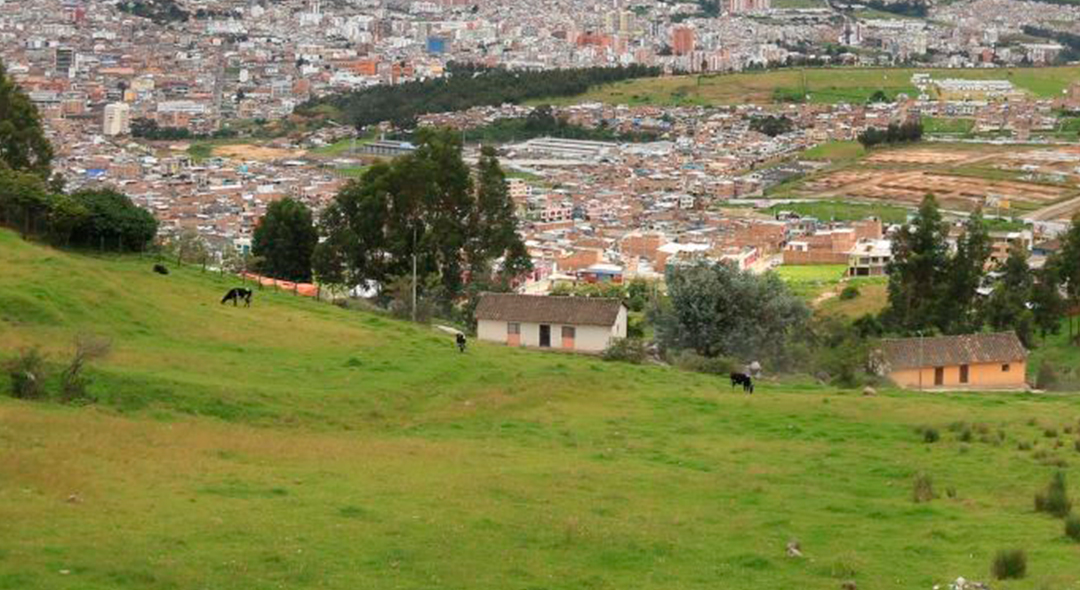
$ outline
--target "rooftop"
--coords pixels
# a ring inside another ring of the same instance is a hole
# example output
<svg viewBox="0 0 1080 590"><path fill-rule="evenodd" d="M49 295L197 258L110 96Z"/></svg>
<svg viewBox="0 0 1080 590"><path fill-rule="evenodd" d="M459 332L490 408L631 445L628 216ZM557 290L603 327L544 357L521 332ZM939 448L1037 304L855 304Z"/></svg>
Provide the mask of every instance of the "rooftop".
<svg viewBox="0 0 1080 590"><path fill-rule="evenodd" d="M986 363L1005 363L1025 360L1028 353L1014 332L1001 333L979 334L918 338L884 339L881 343L881 350L885 361L892 371L898 370Z"/></svg>
<svg viewBox="0 0 1080 590"><path fill-rule="evenodd" d="M553 324L580 325L611 326L615 323L623 306L620 300L603 298L565 297L486 293L481 296L475 312L476 320L485 320Z"/></svg>

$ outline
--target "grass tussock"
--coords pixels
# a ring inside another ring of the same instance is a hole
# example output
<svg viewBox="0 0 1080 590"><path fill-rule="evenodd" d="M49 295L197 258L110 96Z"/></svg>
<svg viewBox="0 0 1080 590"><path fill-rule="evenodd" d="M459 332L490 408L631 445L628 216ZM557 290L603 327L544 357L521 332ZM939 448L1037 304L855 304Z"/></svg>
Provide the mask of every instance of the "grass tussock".
<svg viewBox="0 0 1080 590"><path fill-rule="evenodd" d="M1027 572L1027 557L1025 551L1018 549L1000 550L995 556L992 563L991 572L994 577L999 580L1014 579L1020 579L1025 577Z"/></svg>

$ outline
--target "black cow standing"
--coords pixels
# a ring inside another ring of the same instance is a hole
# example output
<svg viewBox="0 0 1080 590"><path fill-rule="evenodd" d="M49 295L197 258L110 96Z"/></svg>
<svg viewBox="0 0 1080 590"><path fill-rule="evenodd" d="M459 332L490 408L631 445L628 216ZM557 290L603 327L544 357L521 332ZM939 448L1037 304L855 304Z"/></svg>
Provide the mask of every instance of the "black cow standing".
<svg viewBox="0 0 1080 590"><path fill-rule="evenodd" d="M464 334L459 332L456 336L455 340L460 352L463 353L465 352L467 342Z"/></svg>
<svg viewBox="0 0 1080 590"><path fill-rule="evenodd" d="M222 305L231 300L236 307L241 299L245 302L245 307L250 307L253 294L252 290L245 288L232 288L221 301Z"/></svg>
<svg viewBox="0 0 1080 590"><path fill-rule="evenodd" d="M744 391L748 394L752 394L754 390L754 387L752 379L748 374L734 372L730 374L731 384L732 388L738 385L742 385Z"/></svg>

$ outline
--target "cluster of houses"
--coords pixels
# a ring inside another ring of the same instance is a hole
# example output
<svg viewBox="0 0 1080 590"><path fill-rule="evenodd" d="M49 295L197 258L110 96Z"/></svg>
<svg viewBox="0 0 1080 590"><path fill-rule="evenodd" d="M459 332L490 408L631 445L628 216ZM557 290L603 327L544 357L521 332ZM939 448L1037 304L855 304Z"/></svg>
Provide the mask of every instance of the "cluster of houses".
<svg viewBox="0 0 1080 590"><path fill-rule="evenodd" d="M918 338L884 339L872 359L873 370L903 388L924 390L961 389L991 390L1000 389L1016 390L1026 388L1026 365L1028 353L1014 332ZM619 299L487 293L482 296L475 312L478 339L512 346L571 352L600 353L618 339L626 337L628 310Z"/></svg>

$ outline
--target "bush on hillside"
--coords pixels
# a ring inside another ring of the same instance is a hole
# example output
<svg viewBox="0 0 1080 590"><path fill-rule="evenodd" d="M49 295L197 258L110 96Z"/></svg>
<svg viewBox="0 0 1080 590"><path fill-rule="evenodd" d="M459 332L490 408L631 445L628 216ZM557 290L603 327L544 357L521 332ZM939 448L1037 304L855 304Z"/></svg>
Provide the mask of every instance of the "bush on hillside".
<svg viewBox="0 0 1080 590"><path fill-rule="evenodd" d="M36 347L21 350L17 357L5 363L3 367L10 379L10 396L20 399L39 399L45 395L44 382L46 377L45 358Z"/></svg>
<svg viewBox="0 0 1080 590"><path fill-rule="evenodd" d="M89 362L103 358L108 355L111 349L111 343L107 338L89 335L78 335L75 340L73 357L63 372L61 380L61 401L68 403L84 401L93 401L86 391L90 380L84 375L84 369Z"/></svg>
<svg viewBox="0 0 1080 590"><path fill-rule="evenodd" d="M922 435L924 443L932 444L940 440L940 432L936 428L924 426L916 430Z"/></svg>
<svg viewBox="0 0 1080 590"><path fill-rule="evenodd" d="M1009 579L1019 579L1025 577L1027 566L1026 554L1023 550L1015 549L1009 550L1002 550L997 553L993 561L992 568L992 573L995 578L1000 580Z"/></svg>
<svg viewBox="0 0 1080 590"><path fill-rule="evenodd" d="M915 478L913 484L913 498L914 502L919 503L928 502L934 499L936 496L933 489L933 482L930 475L923 473L919 473Z"/></svg>
<svg viewBox="0 0 1080 590"><path fill-rule="evenodd" d="M1049 361L1044 361L1040 366L1036 379L1036 388L1042 390L1053 390L1057 385L1059 380L1057 372Z"/></svg>
<svg viewBox="0 0 1080 590"><path fill-rule="evenodd" d="M647 360L648 354L644 342L638 339L620 338L612 341L602 354L602 358L607 361L613 361L626 362L634 364L642 364Z"/></svg>
<svg viewBox="0 0 1080 590"><path fill-rule="evenodd" d="M1047 487L1044 491L1036 493L1034 500L1035 510L1039 512L1045 512L1056 517L1063 518L1071 512L1071 501L1068 496L1065 475L1063 471L1058 471L1054 475Z"/></svg>
<svg viewBox="0 0 1080 590"><path fill-rule="evenodd" d="M717 357L711 358L703 356L689 350L681 350L669 356L669 361L675 366L683 370L714 375L726 376L733 372L739 371L737 362L731 359L723 357Z"/></svg>
<svg viewBox="0 0 1080 590"><path fill-rule="evenodd" d="M839 299L843 301L851 300L856 298L861 295L859 288L854 285L848 285L840 292Z"/></svg>
<svg viewBox="0 0 1080 590"><path fill-rule="evenodd" d="M1080 541L1080 516L1071 513L1065 520L1064 528L1066 536L1076 541Z"/></svg>

